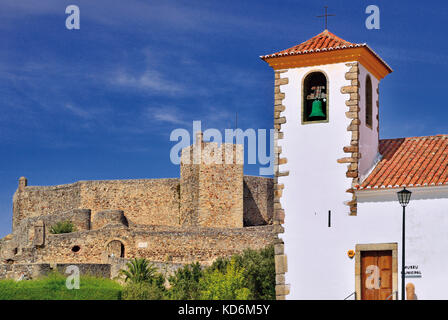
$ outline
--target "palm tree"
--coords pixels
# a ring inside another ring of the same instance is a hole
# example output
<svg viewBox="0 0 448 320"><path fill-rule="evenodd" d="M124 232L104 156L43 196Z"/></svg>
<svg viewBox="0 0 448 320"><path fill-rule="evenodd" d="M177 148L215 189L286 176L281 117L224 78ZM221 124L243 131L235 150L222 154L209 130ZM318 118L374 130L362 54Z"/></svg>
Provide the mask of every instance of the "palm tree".
<svg viewBox="0 0 448 320"><path fill-rule="evenodd" d="M125 283L129 280L134 283L151 282L154 278L158 269L153 265L148 263L147 259L141 258L135 258L126 264L128 270L121 269L119 273L125 276Z"/></svg>

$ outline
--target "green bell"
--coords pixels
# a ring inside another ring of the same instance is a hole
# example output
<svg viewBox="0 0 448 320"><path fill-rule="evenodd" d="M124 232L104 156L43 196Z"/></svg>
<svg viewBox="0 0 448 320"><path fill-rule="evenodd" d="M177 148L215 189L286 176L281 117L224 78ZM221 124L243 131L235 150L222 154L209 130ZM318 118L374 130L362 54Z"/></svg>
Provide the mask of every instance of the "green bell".
<svg viewBox="0 0 448 320"><path fill-rule="evenodd" d="M313 117L324 117L325 119L325 114L323 113L322 106L322 101L317 99L315 100L314 100L312 104L312 108L311 112L308 117L310 118Z"/></svg>

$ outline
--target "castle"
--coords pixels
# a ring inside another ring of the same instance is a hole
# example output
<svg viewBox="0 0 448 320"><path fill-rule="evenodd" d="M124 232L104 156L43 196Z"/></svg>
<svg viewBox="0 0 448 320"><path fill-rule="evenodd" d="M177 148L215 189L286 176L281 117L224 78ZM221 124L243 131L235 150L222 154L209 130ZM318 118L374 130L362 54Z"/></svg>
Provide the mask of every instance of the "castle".
<svg viewBox="0 0 448 320"><path fill-rule="evenodd" d="M272 243L275 237L273 230L273 178L243 176L243 164L237 161L243 154L243 146L235 144L204 142L201 133L197 133L195 144L182 150L180 168L180 178L131 180L81 181L71 184L52 186L28 186L26 177L20 178L18 187L13 199L13 233L0 240L0 278L32 277L47 270L73 264L79 265L82 269L109 276L132 257L143 257L158 265L178 266L197 261L202 264L209 264L218 257L231 255L242 251L247 248L260 249ZM72 233L51 234L51 227L62 221L69 221L76 227ZM210 163L206 161L207 149L226 160Z"/></svg>

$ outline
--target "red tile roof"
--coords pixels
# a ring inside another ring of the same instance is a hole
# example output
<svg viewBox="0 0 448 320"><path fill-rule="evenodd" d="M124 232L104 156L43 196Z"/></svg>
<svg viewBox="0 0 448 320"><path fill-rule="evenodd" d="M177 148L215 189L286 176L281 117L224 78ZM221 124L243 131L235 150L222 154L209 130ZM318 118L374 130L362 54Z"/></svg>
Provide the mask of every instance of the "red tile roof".
<svg viewBox="0 0 448 320"><path fill-rule="evenodd" d="M364 47L380 60L391 73L392 71L391 67L377 54L365 43L352 43L345 40L339 37L327 30L324 31L310 39L300 44L284 50L271 54L260 56L261 59L265 60L269 58L273 58L285 56L290 56L306 54L318 52L323 52L330 51L347 49L351 48Z"/></svg>
<svg viewBox="0 0 448 320"><path fill-rule="evenodd" d="M304 42L300 44L285 50L261 57L266 58L287 55L292 55L323 51L327 51L339 49L351 48L356 47L367 46L365 43L361 44L357 44L349 42L338 37L332 33L325 29L323 32Z"/></svg>
<svg viewBox="0 0 448 320"><path fill-rule="evenodd" d="M392 188L426 186L433 186L448 185L448 135L430 136L380 140L379 151L382 156L382 158L373 170L357 189L384 188Z"/></svg>

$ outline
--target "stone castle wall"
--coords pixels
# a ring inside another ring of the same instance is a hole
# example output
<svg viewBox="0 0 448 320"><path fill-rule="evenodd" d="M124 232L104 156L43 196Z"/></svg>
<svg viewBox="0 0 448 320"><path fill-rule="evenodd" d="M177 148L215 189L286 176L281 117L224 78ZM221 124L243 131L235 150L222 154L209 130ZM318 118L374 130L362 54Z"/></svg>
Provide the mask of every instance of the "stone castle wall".
<svg viewBox="0 0 448 320"><path fill-rule="evenodd" d="M218 227L239 228L243 227L243 189L243 150L242 145L226 144L219 145L214 142L203 142L201 133L197 133L195 144L182 150L181 165L181 215L185 225L195 225L207 227Z"/></svg>
<svg viewBox="0 0 448 320"><path fill-rule="evenodd" d="M198 218L198 225L213 227L218 227L239 228L243 227L243 164L238 163L237 158L242 155L242 145L223 144L218 148L217 143L207 143L204 152L207 156L207 148L213 152L218 152L218 157L222 159L222 164L209 163L205 163L200 166L199 175L199 195Z"/></svg>
<svg viewBox="0 0 448 320"><path fill-rule="evenodd" d="M64 212L74 209L80 208L81 200L81 182L76 183L56 186L19 186L19 188L16 192L13 199L13 231L14 231L19 222L25 218L27 218Z"/></svg>
<svg viewBox="0 0 448 320"><path fill-rule="evenodd" d="M98 223L102 226L114 211L121 211L125 218L117 218L127 226L142 225L191 226L231 228L240 228L244 226L262 225L272 223L273 211L273 186L272 179L257 177L244 177L243 172L244 153L242 145L224 143L220 145L214 142L203 142L202 133L197 133L195 144L182 150L181 163L181 177L168 179L103 180L95 181L81 181L71 184L52 186L28 186L26 178L19 178L19 186L13 198L13 233L21 222L29 218L63 215L76 209L90 210L90 221L84 221L84 229L89 229L89 224L95 228Z"/></svg>
<svg viewBox="0 0 448 320"><path fill-rule="evenodd" d="M229 256L242 252L245 248L260 249L272 243L274 235L272 231L272 226L264 226L233 229L224 228L220 229L193 227L146 226L139 228L105 228L98 230L84 231L62 234L47 234L44 246L35 247L33 263L43 263L51 261L55 263L81 263L87 261L91 263L108 263L111 252L116 257L121 255L122 258L137 257L142 257L152 261L179 263L189 263L197 261L203 264L210 264L217 256ZM122 254L120 254L120 247L111 249L111 243L122 244ZM20 252L16 259L20 262Z"/></svg>
<svg viewBox="0 0 448 320"><path fill-rule="evenodd" d="M52 226L59 222L68 221L72 222L77 231L87 231L91 229L91 211L87 209L73 209L68 211L51 215L27 218L22 220L16 225L16 229L12 236L15 244L16 242L16 247L23 247L32 246L35 241L36 235L35 233L41 228L43 233L49 233Z"/></svg>
<svg viewBox="0 0 448 320"><path fill-rule="evenodd" d="M43 274L49 268L71 264L84 265L92 270L98 267L99 272L112 274L128 259L139 257L164 265L177 266L187 263L198 262L203 265L211 264L217 257L227 257L241 252L248 248L261 249L273 243L275 239L272 223L273 215L273 178L243 177L243 145L204 143L200 134L197 144L182 150L181 179L154 179L82 181L71 184L55 186L28 186L26 178L21 177L13 201L13 233L0 241L0 277L16 277L22 275ZM77 227L72 233L52 234L51 229L56 223L70 220ZM110 270L101 269L105 265L109 265Z"/></svg>
<svg viewBox="0 0 448 320"><path fill-rule="evenodd" d="M27 186L17 191L14 197L13 230L21 220L32 217L52 215L75 209L87 208L91 210L92 220L97 212L108 210L124 210L127 218L131 224L163 225L179 225L179 193L178 189L179 179L173 179L149 179L94 181L82 181L71 184L47 187L35 186Z"/></svg>
<svg viewBox="0 0 448 320"><path fill-rule="evenodd" d="M62 274L65 274L69 266L73 266L74 264L58 264L40 263L38 264L34 263L26 263L22 264L0 264L0 279L13 279L18 280L32 279L47 275L53 271L57 271ZM108 278L114 278L111 271L113 265L109 264L98 264L82 263L74 265L78 267L81 276L85 275Z"/></svg>
<svg viewBox="0 0 448 320"><path fill-rule="evenodd" d="M48 217L48 221L54 223L66 220L71 220L76 223L78 228L85 229L94 220L96 213L107 210L123 210L130 225L166 225L170 226L189 225L196 225L199 217L193 213L199 204L199 183L197 183L199 175L199 165L186 166L181 183L176 179L151 179L129 180L91 181L82 181L71 184L50 187L28 186L14 194L13 231L18 228L20 222L28 218ZM228 175L242 175L241 169L237 168L233 171L224 168L221 176L209 171L210 167L202 168L203 177L209 178L210 182L204 180L202 185L204 189L201 193L202 204L211 210L219 210L220 205L224 211L228 207L229 203L238 207L243 206L244 226L254 226L272 223L273 209L272 201L273 195L273 182L271 178L244 176L242 185L232 180L226 180ZM216 216L210 220L203 220L212 227L222 221ZM91 212L90 222L81 209L88 208ZM180 202L180 189L184 191ZM186 175L185 171L191 172L191 176ZM242 196L234 195L236 190ZM207 211L203 211L203 216L207 216ZM227 201L237 199L232 203Z"/></svg>
<svg viewBox="0 0 448 320"><path fill-rule="evenodd" d="M82 181L71 184L56 186L26 186L14 194L13 231L19 228L20 222L30 218L45 217L46 224L50 225L60 221L71 220L80 230L89 228L97 213L106 210L123 210L129 225L166 225L170 226L189 225L202 225L211 227L229 225L241 227L243 218L245 227L272 223L273 209L273 182L271 178L246 176L233 180L234 176L242 177L242 168L236 167L213 168L214 165L204 166L190 165L183 168L183 179L151 179L96 181ZM233 215L226 213L233 208L242 213L242 218L238 213ZM204 209L198 212L199 200ZM85 210L90 209L87 218ZM210 211L216 213L211 216ZM201 180L198 179L201 171ZM199 193L199 184L202 189Z"/></svg>
<svg viewBox="0 0 448 320"><path fill-rule="evenodd" d="M179 179L174 178L170 179L151 179L131 180L91 181L83 182L81 190L81 207L91 209L93 217L98 211L109 210L123 210L130 224L159 225L179 225L179 190L178 192Z"/></svg>
<svg viewBox="0 0 448 320"><path fill-rule="evenodd" d="M259 225L272 224L274 213L274 206L273 202L274 198L274 182L272 178L268 178L255 176L244 176L243 181L244 190L243 194L244 200L244 226L255 226Z"/></svg>
<svg viewBox="0 0 448 320"><path fill-rule="evenodd" d="M180 168L181 172L180 184L179 188L180 196L179 211L180 209L179 217L180 225L191 226L197 225L197 210L199 203L199 165L193 164L186 164L181 162Z"/></svg>

